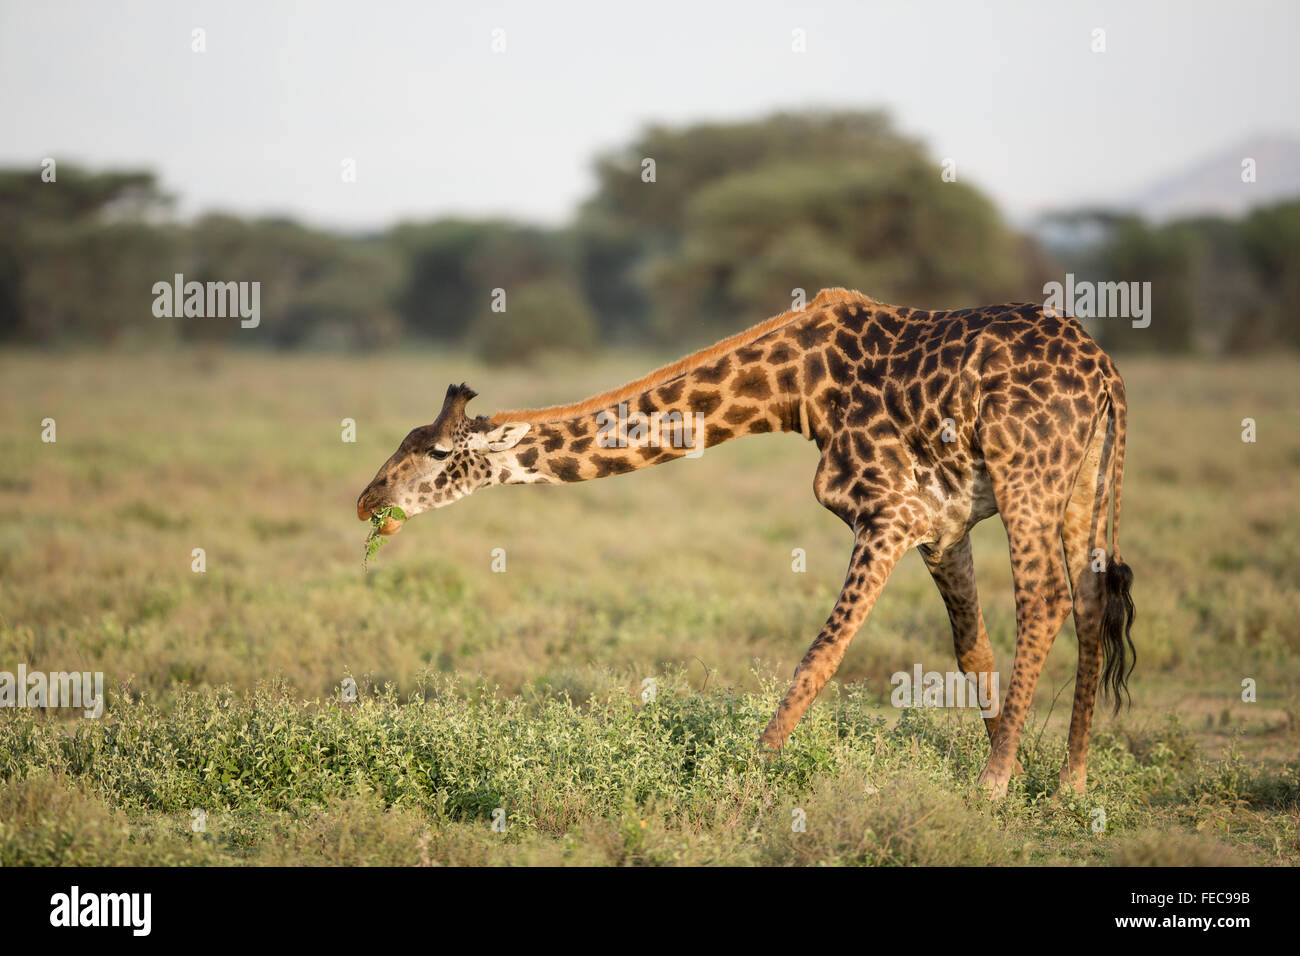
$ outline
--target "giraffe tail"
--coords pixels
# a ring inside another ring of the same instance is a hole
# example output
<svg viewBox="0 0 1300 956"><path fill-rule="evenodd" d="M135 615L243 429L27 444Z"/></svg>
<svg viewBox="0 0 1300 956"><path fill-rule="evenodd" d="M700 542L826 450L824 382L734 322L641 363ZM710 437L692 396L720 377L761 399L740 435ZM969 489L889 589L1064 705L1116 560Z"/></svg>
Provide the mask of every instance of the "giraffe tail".
<svg viewBox="0 0 1300 956"><path fill-rule="evenodd" d="M1114 703L1114 713L1119 713L1122 695L1131 704L1127 686L1128 679L1136 663L1136 652L1130 632L1136 611L1131 593L1134 572L1122 561L1119 539L1121 508L1121 495L1126 439L1126 396L1122 381L1116 372L1110 386L1109 413L1113 437L1110 484L1113 496L1112 539L1113 549L1104 574L1104 601L1101 619L1101 639L1105 658L1101 682L1105 692Z"/></svg>

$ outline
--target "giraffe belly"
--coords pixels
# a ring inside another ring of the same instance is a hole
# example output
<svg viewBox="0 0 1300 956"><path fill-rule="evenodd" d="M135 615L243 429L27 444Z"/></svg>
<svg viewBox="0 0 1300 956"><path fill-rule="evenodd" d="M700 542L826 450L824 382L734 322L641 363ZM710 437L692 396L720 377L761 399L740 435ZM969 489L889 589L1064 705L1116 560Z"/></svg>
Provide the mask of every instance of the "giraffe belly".
<svg viewBox="0 0 1300 956"><path fill-rule="evenodd" d="M970 471L956 493L945 493L937 479L922 491L931 504L930 512L929 533L921 543L938 555L966 537L974 525L998 512L990 478L982 460L973 463Z"/></svg>

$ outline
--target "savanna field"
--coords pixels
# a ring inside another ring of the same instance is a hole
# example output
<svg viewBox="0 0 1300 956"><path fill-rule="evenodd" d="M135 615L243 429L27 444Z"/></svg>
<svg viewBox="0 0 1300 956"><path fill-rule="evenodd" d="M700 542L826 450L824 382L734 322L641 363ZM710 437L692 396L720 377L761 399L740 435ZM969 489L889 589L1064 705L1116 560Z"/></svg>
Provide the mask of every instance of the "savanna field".
<svg viewBox="0 0 1300 956"><path fill-rule="evenodd" d="M1051 800L1064 748L1076 657L1071 621L1048 658L1008 799L990 804L974 786L989 746L975 710L894 708L889 698L894 671L954 669L947 613L917 554L903 560L829 687L770 764L754 743L839 592L852 535L811 496L817 449L795 435L749 437L660 468L570 487L498 487L410 522L364 571L356 496L410 428L434 419L448 383L465 380L481 393L470 413L571 400L613 386L675 356L624 353L505 371L446 353L410 352L358 358L214 351L149 355L0 352L0 671L103 671L109 696L103 719L0 709L0 864L1295 864L1300 861L1300 360L1209 361L1118 357L1130 398L1122 544L1135 576L1137 666L1131 711L1098 706L1086 795ZM1015 638L1010 567L999 520L976 529L975 554L984 612L1006 686ZM57 443L40 441L44 418L57 421ZM1240 440L1246 417L1257 421L1257 442ZM341 441L343 418L356 420L356 442ZM206 572L192 571L194 548L205 550ZM806 553L806 573L792 571L793 550Z"/></svg>

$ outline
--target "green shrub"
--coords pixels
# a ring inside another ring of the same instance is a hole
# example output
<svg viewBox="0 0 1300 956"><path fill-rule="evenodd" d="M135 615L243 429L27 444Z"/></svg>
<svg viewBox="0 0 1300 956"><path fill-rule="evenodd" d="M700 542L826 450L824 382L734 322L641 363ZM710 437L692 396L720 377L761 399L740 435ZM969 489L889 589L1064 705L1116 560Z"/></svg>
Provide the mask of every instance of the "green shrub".
<svg viewBox="0 0 1300 956"><path fill-rule="evenodd" d="M63 721L29 710L0 713L0 865L241 863L282 865L595 864L628 865L986 865L1075 861L1143 863L1234 860L1248 852L1280 860L1294 857L1294 839L1253 808L1293 807L1295 768L1279 774L1244 767L1239 760L1203 762L1171 722L1130 750L1118 735L1100 735L1090 763L1090 792L1051 799L1064 741L1027 733L1019 755L1025 767L1006 799L993 804L974 783L989 746L979 719L947 711L907 709L892 722L862 686L834 687L809 711L783 750L767 760L754 741L780 695L770 681L760 692L693 691L680 673L659 678L655 699L643 704L636 682L588 684L585 707L545 687L512 697L446 677L424 683L406 700L362 682L357 701L300 701L282 683L245 694L181 689L166 707L119 691L110 697L104 719ZM195 809L203 811L203 832L190 829ZM504 812L504 832L491 825Z"/></svg>

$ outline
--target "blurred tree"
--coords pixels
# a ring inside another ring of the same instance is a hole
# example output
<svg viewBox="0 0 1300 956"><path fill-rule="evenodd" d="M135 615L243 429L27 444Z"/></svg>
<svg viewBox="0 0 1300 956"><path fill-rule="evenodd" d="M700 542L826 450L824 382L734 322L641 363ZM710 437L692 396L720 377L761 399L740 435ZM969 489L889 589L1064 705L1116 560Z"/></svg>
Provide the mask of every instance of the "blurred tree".
<svg viewBox="0 0 1300 956"><path fill-rule="evenodd" d="M1268 318L1262 320L1268 331L1267 338L1295 347L1300 345L1300 199L1258 209L1249 214L1240 226L1242 248L1264 291L1265 302L1259 306Z"/></svg>
<svg viewBox="0 0 1300 956"><path fill-rule="evenodd" d="M170 207L171 199L159 191L152 172L90 173L74 165L60 164L54 182L43 182L40 169L0 170L0 217L7 229L0 243L0 337L35 343L116 341L132 324L142 326L149 316L150 286L165 263L170 238L154 224Z"/></svg>
<svg viewBox="0 0 1300 956"><path fill-rule="evenodd" d="M1275 341L1265 290L1243 247L1240 223L1218 217L1202 217L1172 223L1162 228L1170 235L1178 238L1188 251L1186 294L1192 344L1201 351L1239 353L1257 351Z"/></svg>
<svg viewBox="0 0 1300 956"><path fill-rule="evenodd" d="M0 342L18 339L24 331L25 305L24 265L21 258L23 246L17 235L11 233L0 237Z"/></svg>
<svg viewBox="0 0 1300 956"><path fill-rule="evenodd" d="M445 343L471 343L491 358L523 358L544 347L584 347L592 341L670 339L675 348L724 334L788 306L796 288L811 296L824 285L847 285L884 300L934 309L1012 300L1042 301L1044 283L1072 271L1079 280L1152 282L1151 328L1103 319L1092 325L1103 344L1112 349L1252 351L1300 343L1300 200L1255 210L1241 221L1205 217L1155 226L1122 212L1083 208L1051 218L1043 243L1008 229L989 200L965 182L945 182L919 143L897 133L882 112L782 113L747 122L648 127L627 146L596 158L597 187L571 228L551 229L508 221L448 219L399 226L380 236L350 236L314 230L286 220L211 215L181 226L151 172L92 172L64 164L51 184L35 169L0 171L0 340L51 344L220 341L293 347L380 348L410 332ZM261 282L261 325L251 333L234 320L153 317L153 285L179 273L188 281ZM494 289L504 289L510 305L505 316L491 311Z"/></svg>
<svg viewBox="0 0 1300 956"><path fill-rule="evenodd" d="M1013 233L1003 227L995 209L984 197L966 184L941 182L937 169L913 157L867 167L844 161L782 164L724 178L694 196L687 210L687 237L679 255L663 263L652 279L662 307L659 317L663 328L680 332L689 330L712 335L789 306L793 289L802 288L809 299L822 287L836 285L856 288L881 300L928 308L951 308L1010 298L1025 288L1025 270L1017 257Z"/></svg>
<svg viewBox="0 0 1300 956"><path fill-rule="evenodd" d="M493 289L512 291L529 282L573 275L572 239L562 232L501 221L440 220L426 225L402 225L392 232L392 242L405 258L406 275L397 299L398 308L409 329L442 341L462 341L475 323L489 318Z"/></svg>
<svg viewBox="0 0 1300 956"><path fill-rule="evenodd" d="M284 219L244 220L222 215L206 215L190 231L185 279L202 282L260 281L261 321L256 331L242 329L239 322L208 318L175 319L185 341L264 341L283 348L329 344L361 349L391 344L400 336L400 323L392 304L399 285L401 270L392 249L383 240L351 238L315 231Z"/></svg>
<svg viewBox="0 0 1300 956"><path fill-rule="evenodd" d="M1093 281L1124 282L1150 282L1150 325L1146 328L1133 328L1130 322L1102 319L1096 328L1098 341L1106 348L1177 353L1189 350L1194 345L1194 331L1197 325L1196 300L1193 294L1192 271L1196 259L1197 245L1194 236L1186 231L1167 228L1152 228L1136 217L1117 222L1109 240L1094 256Z"/></svg>
<svg viewBox="0 0 1300 956"><path fill-rule="evenodd" d="M768 165L792 162L812 163L851 160L864 166L896 166L899 161L924 157L921 145L894 132L887 116L881 112L817 112L781 113L749 122L701 124L682 128L651 125L629 146L600 156L596 159L597 192L582 209L582 217L594 216L607 222L635 224L651 238L674 244L686 227L689 203L700 190L720 179ZM643 163L647 158L655 162L655 182L643 182Z"/></svg>
<svg viewBox="0 0 1300 956"><path fill-rule="evenodd" d="M584 262L607 266L582 270L582 282L589 300L622 323L644 327L653 319L657 332L676 339L712 336L786 307L795 288L803 288L809 298L825 285L846 285L883 299L936 308L1024 296L1033 290L1019 252L1021 241L1005 228L991 203L965 183L945 182L918 143L895 132L884 113L816 112L784 113L748 123L706 124L679 129L652 126L626 148L597 159L598 191L581 211L578 229ZM645 160L655 161L650 182Z"/></svg>
<svg viewBox="0 0 1300 956"><path fill-rule="evenodd" d="M126 337L167 342L175 341L176 328L163 325L152 315L153 283L168 280L181 263L177 230L131 222L105 223L75 221L69 224L38 223L29 227L24 255L23 338L40 343L113 344Z"/></svg>
<svg viewBox="0 0 1300 956"><path fill-rule="evenodd" d="M497 363L526 362L550 352L585 352L591 348L595 335L595 320L578 290L572 282L564 279L550 278L528 283L509 293L505 312L490 312L476 322L469 339L476 352L488 362Z"/></svg>
<svg viewBox="0 0 1300 956"><path fill-rule="evenodd" d="M154 173L145 171L119 171L92 173L78 166L64 163L56 166L56 179L52 182L43 181L40 169L0 169L0 218L11 226L37 222L53 222L69 224L75 221L104 218L140 221L153 220L169 212L173 198L160 192Z"/></svg>
<svg viewBox="0 0 1300 956"><path fill-rule="evenodd" d="M602 337L606 340L636 341L644 338L652 304L647 277L649 266L646 241L634 227L589 214L582 219L574 230L577 281L586 298L599 317Z"/></svg>

